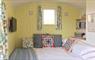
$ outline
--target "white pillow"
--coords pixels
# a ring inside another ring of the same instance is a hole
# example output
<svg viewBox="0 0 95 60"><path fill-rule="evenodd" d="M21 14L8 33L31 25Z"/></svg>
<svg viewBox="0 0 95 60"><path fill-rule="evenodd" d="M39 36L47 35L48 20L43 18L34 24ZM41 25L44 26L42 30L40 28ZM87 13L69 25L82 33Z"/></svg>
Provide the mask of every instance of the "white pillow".
<svg viewBox="0 0 95 60"><path fill-rule="evenodd" d="M23 40L23 48L32 48L33 46L33 42L32 38L27 38L29 37L21 39Z"/></svg>

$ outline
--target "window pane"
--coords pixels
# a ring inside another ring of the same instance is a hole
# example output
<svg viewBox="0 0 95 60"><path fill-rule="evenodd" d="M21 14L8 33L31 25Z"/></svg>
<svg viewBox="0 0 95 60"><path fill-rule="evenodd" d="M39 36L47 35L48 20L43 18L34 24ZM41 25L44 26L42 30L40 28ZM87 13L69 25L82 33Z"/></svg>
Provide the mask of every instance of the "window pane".
<svg viewBox="0 0 95 60"><path fill-rule="evenodd" d="M0 0L0 4L2 4L2 0Z"/></svg>
<svg viewBox="0 0 95 60"><path fill-rule="evenodd" d="M55 19L56 14L54 13L56 13L55 10L51 9L44 9L42 12L43 18L42 16L43 24L55 24L56 17Z"/></svg>

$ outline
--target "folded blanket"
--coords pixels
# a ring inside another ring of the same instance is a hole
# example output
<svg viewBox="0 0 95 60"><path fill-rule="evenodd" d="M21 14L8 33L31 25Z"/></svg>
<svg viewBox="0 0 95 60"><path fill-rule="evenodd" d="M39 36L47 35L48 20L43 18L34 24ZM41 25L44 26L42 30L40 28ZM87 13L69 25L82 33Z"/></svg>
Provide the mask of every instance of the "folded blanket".
<svg viewBox="0 0 95 60"><path fill-rule="evenodd" d="M34 50L32 49L24 49L18 48L20 49L16 49L9 58L9 60L37 60L37 58Z"/></svg>

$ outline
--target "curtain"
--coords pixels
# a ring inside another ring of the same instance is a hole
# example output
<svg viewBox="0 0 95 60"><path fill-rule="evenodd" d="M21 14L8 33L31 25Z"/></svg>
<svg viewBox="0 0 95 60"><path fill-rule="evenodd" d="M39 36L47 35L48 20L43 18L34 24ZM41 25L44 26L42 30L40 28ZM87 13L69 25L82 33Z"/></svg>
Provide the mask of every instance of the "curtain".
<svg viewBox="0 0 95 60"><path fill-rule="evenodd" d="M62 9L59 5L57 8L57 30L61 30L62 28L62 17L61 12L62 14Z"/></svg>
<svg viewBox="0 0 95 60"><path fill-rule="evenodd" d="M37 26L37 30L41 30L42 28L42 15L41 6L38 6L38 17Z"/></svg>
<svg viewBox="0 0 95 60"><path fill-rule="evenodd" d="M7 60L8 58L8 49L7 38L8 40L7 35L7 26L6 13L5 15L6 11L6 8L4 0L0 0L0 60Z"/></svg>

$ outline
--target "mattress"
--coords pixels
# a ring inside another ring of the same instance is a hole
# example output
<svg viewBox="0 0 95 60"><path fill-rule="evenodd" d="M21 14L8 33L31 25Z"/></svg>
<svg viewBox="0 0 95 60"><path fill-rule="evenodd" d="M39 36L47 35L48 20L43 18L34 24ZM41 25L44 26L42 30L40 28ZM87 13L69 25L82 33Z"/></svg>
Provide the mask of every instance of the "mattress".
<svg viewBox="0 0 95 60"><path fill-rule="evenodd" d="M34 48L34 50L37 56L38 60L81 60L83 59L79 56L72 53L66 53L63 48Z"/></svg>

